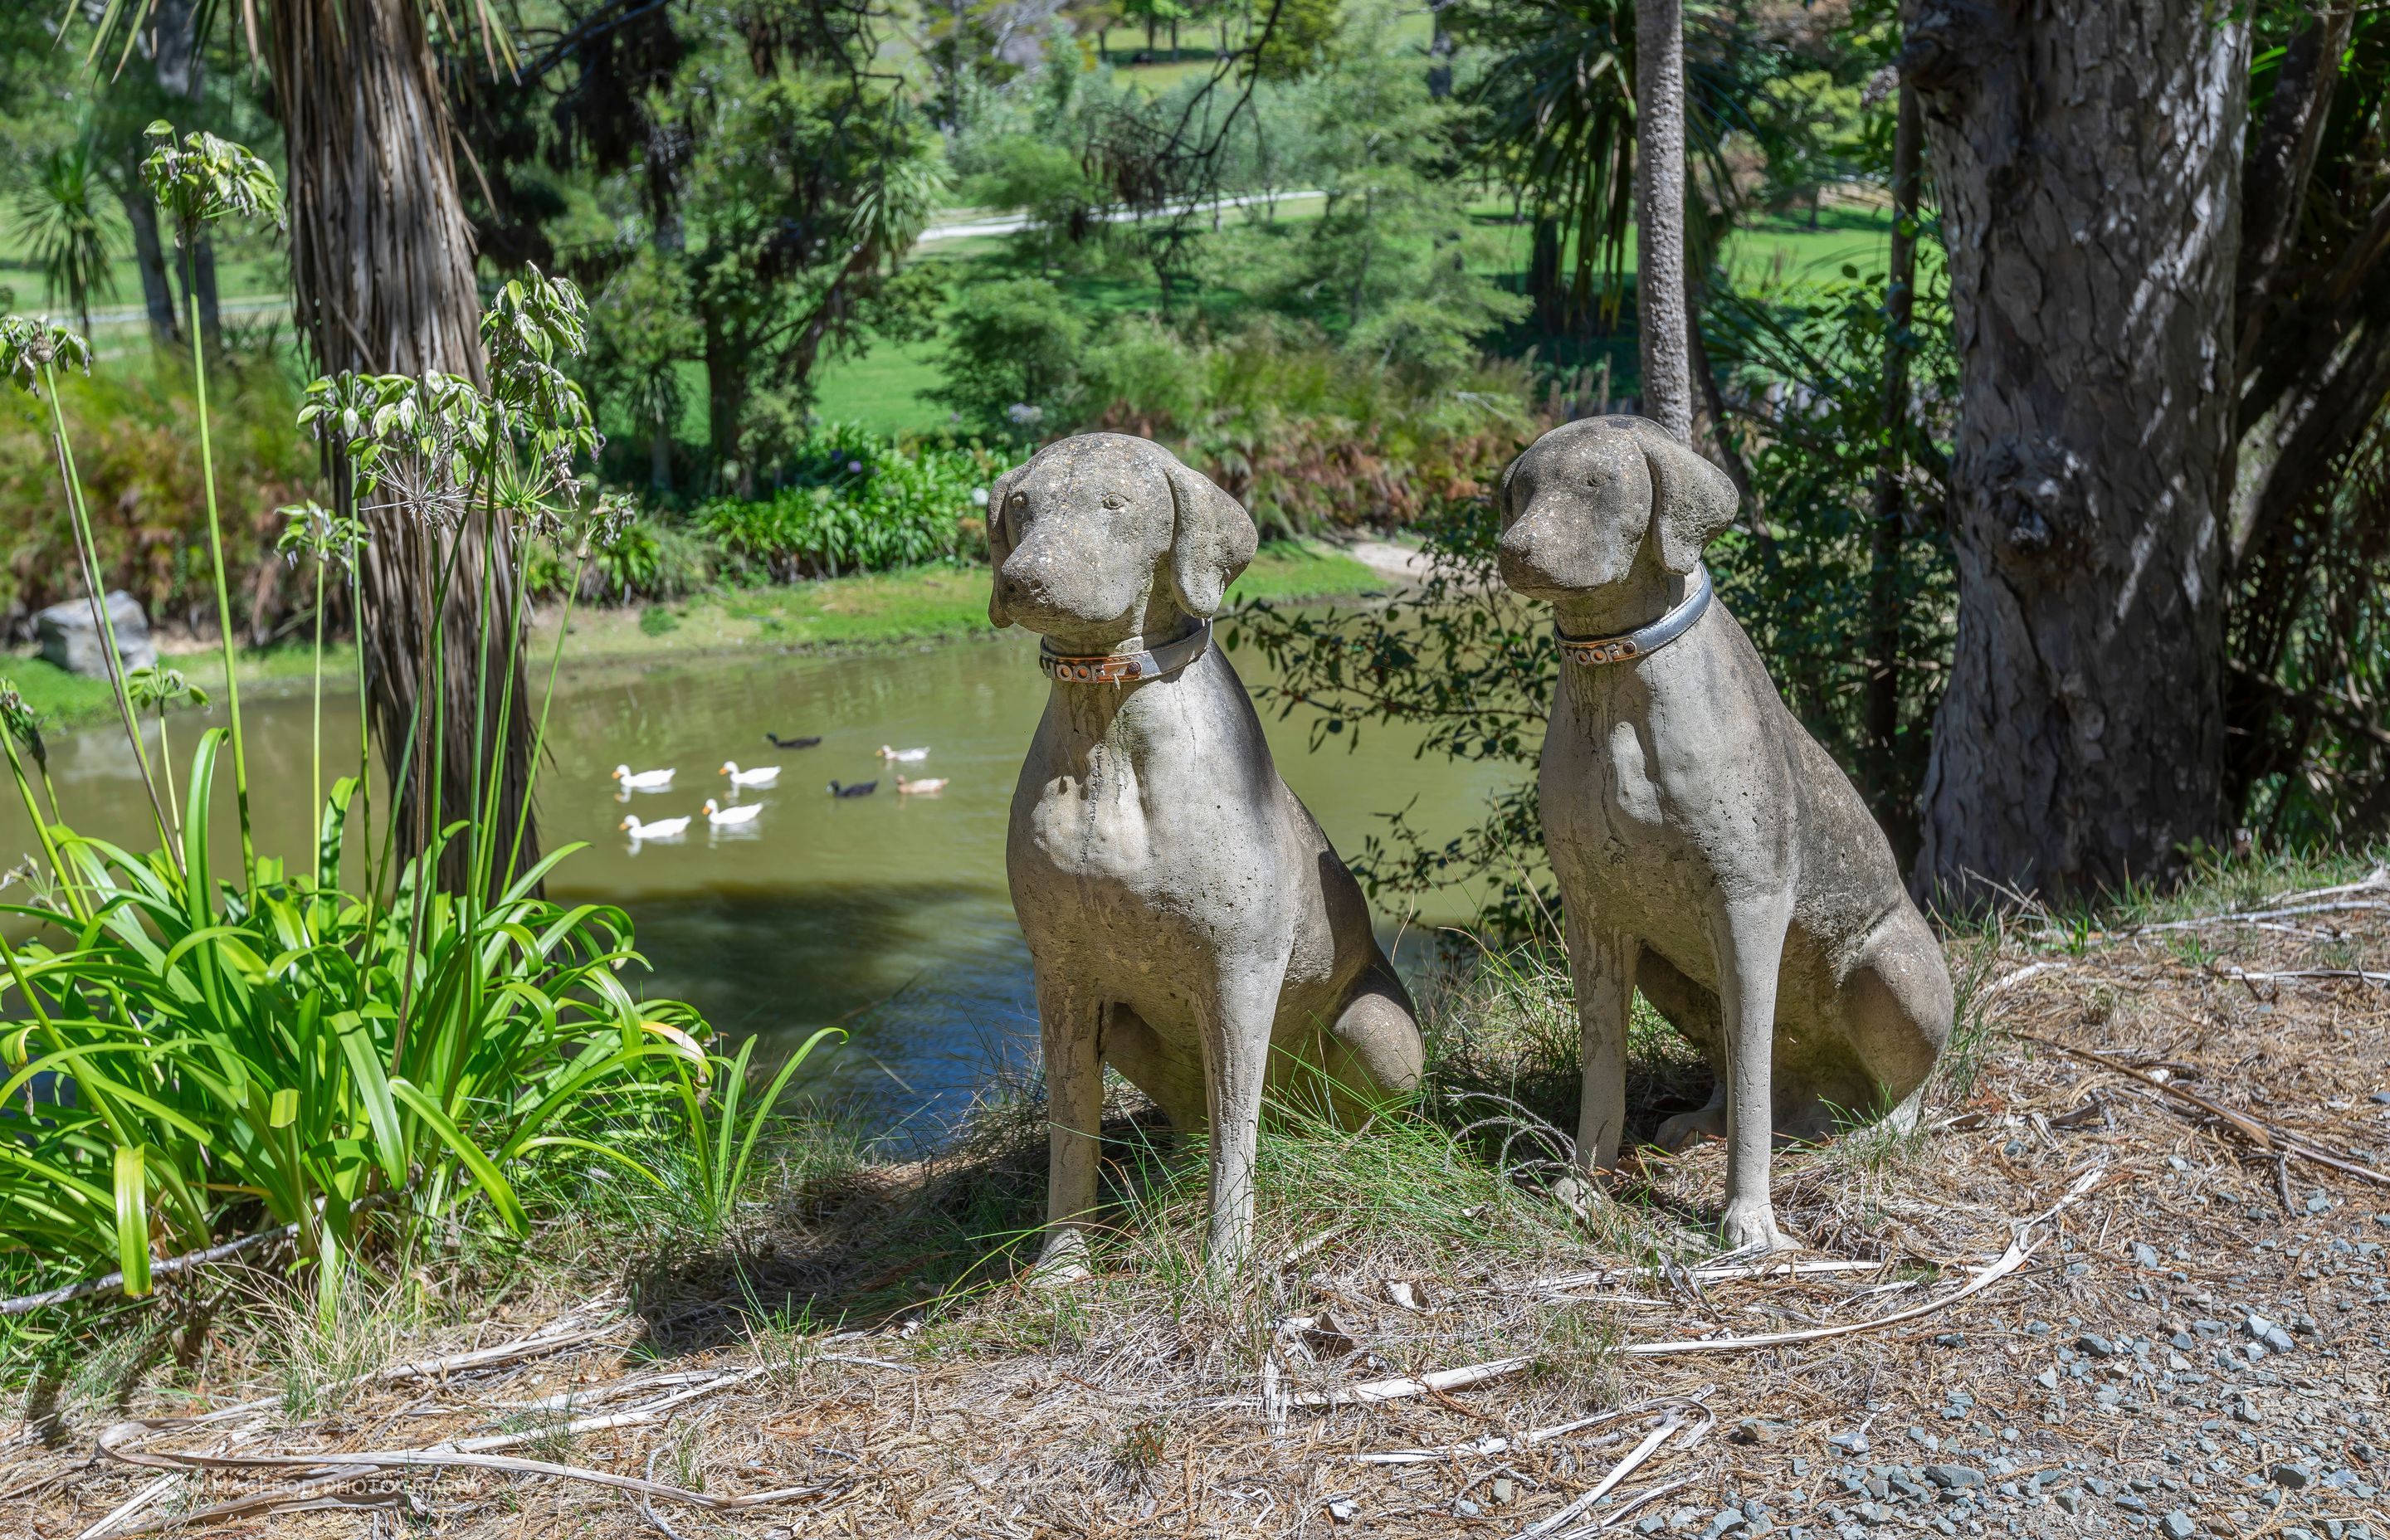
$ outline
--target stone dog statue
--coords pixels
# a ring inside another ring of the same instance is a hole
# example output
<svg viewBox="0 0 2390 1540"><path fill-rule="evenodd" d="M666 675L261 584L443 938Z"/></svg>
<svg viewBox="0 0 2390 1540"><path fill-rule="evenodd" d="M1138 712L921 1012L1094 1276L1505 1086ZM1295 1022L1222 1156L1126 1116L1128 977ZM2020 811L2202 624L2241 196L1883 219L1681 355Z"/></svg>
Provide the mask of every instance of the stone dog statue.
<svg viewBox="0 0 2390 1540"><path fill-rule="evenodd" d="M1323 1077L1343 1108L1414 1088L1424 1057L1411 1001L1373 936L1363 894L1315 820L1280 778L1244 687L1221 650L1209 645L1209 620L1256 549L1256 527L1235 500L1154 443L1130 436L1093 433L1051 444L993 486L988 531L994 576L991 621L1042 633L1041 665L1054 683L1012 801L1007 849L1010 892L1033 956L1051 1127L1048 1227L1039 1270L1049 1277L1077 1274L1097 1200L1102 1068L1108 1062L1158 1103L1177 1128L1211 1127L1209 1248L1214 1265L1234 1265L1251 1245L1258 1116L1265 1085Z"/></svg>
<svg viewBox="0 0 2390 1540"><path fill-rule="evenodd" d="M1939 944L1907 894L1887 841L1844 773L1789 712L1749 638L1712 594L1701 554L1736 514L1737 491L1724 474L1655 424L1632 417L1584 419L1548 431L1508 468L1500 484L1499 573L1514 592L1552 602L1563 661L1541 758L1539 787L1546 846L1561 887L1584 1048L1578 1160L1590 1168L1613 1164L1622 1135L1627 1019L1636 988L1703 1051L1718 1076L1710 1105L1663 1123L1659 1142L1673 1149L1703 1134L1729 1140L1724 1235L1733 1247L1782 1247L1768 1187L1772 1126L1805 1139L1831 1134L1835 1119L1883 1116L1913 1124L1921 1087L1952 1028L1953 992Z"/></svg>

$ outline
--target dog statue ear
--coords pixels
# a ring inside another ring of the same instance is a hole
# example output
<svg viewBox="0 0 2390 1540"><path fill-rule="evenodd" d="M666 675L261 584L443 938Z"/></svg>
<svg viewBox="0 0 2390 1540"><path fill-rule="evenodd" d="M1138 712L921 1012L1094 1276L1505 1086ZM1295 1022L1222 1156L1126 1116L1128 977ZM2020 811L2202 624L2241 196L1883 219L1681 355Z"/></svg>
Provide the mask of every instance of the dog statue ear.
<svg viewBox="0 0 2390 1540"><path fill-rule="evenodd" d="M1709 460L1654 424L1641 422L1636 433L1652 482L1652 525L1664 566L1673 573L1687 574L1698 564L1707 545L1731 523L1739 509L1739 494L1732 481Z"/></svg>
<svg viewBox="0 0 2390 1540"><path fill-rule="evenodd" d="M1521 467L1532 450L1531 444L1528 450L1523 450L1508 463L1501 474L1493 504L1497 516L1497 525L1506 531L1516 514L1510 500L1512 485Z"/></svg>
<svg viewBox="0 0 2390 1540"><path fill-rule="evenodd" d="M1169 561L1175 596L1181 609L1192 616L1209 618L1218 611L1227 587L1252 560L1258 545L1257 530L1245 508L1208 479L1163 452L1164 468L1174 503L1175 525Z"/></svg>
<svg viewBox="0 0 2390 1540"><path fill-rule="evenodd" d="M1001 569L1014 547L1017 533L1009 504L1013 493L1027 469L1026 463L998 478L991 486L986 519L986 535L990 557L991 586L988 614L993 624L999 629L1010 626L1014 622L1002 597Z"/></svg>

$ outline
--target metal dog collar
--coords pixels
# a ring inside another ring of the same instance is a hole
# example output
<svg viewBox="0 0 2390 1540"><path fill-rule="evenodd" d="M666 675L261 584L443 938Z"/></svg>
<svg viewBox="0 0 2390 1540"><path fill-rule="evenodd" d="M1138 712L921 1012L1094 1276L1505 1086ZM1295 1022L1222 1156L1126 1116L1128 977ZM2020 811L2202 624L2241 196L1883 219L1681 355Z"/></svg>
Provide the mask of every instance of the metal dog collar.
<svg viewBox="0 0 2390 1540"><path fill-rule="evenodd" d="M1703 614L1712 598L1713 589L1705 566L1697 563L1683 598L1658 619L1631 632L1608 636L1583 638L1568 636L1554 622L1554 635L1564 655L1580 665L1596 665L1630 661L1649 655L1682 635Z"/></svg>
<svg viewBox="0 0 2390 1540"><path fill-rule="evenodd" d="M1041 643L1039 657L1040 668L1057 682L1120 684L1162 676L1185 667L1208 647L1212 622L1199 619L1195 630L1186 635L1149 650L1083 655L1061 654L1050 650L1050 643Z"/></svg>

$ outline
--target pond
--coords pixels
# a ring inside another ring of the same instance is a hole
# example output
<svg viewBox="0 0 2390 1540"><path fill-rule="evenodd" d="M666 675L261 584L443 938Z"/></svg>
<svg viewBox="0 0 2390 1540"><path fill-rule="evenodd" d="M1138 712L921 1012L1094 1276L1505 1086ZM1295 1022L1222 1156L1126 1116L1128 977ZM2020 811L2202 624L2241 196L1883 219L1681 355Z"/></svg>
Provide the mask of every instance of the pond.
<svg viewBox="0 0 2390 1540"><path fill-rule="evenodd" d="M816 1091L859 1099L876 1125L935 1138L997 1068L1034 1064L1036 1025L1025 946L1012 916L1004 873L1005 824L1020 763L1050 687L1034 666L1034 638L1009 632L995 638L809 655L697 655L567 667L552 711L550 761L538 784L542 836L548 845L587 841L549 882L553 898L622 904L654 969L634 992L689 1000L722 1030L762 1034L764 1050L794 1046L821 1025L843 1025L853 1035L807 1081ZM1440 839L1469 823L1505 772L1413 757L1414 738L1371 728L1356 752L1337 737L1314 755L1303 719L1267 725L1281 771L1343 853L1354 853L1384 813L1410 805L1414 820ZM306 848L309 702L287 693L244 698L260 850L294 856ZM54 736L51 767L71 825L135 846L154 842L121 729L97 727ZM777 785L739 794L762 811L747 828L712 831L701 818L681 841L633 842L617 828L627 812L649 821L695 813L708 795L729 801L725 761L782 767ZM1417 956L1435 926L1466 918L1468 904L1456 892L1405 923L1381 913L1381 936L1400 955ZM948 780L937 796L901 797L876 751L881 745L931 750L907 776ZM327 768L354 764L356 705L349 694L326 699ZM610 771L625 762L636 770L675 767L672 789L621 800ZM0 805L0 860L34 844L14 797ZM170 719L178 776L200 728L222 714L184 712ZM827 782L879 781L870 796L831 798ZM823 738L802 751L772 749L765 733ZM1234 656L1250 683L1263 665L1250 650Z"/></svg>

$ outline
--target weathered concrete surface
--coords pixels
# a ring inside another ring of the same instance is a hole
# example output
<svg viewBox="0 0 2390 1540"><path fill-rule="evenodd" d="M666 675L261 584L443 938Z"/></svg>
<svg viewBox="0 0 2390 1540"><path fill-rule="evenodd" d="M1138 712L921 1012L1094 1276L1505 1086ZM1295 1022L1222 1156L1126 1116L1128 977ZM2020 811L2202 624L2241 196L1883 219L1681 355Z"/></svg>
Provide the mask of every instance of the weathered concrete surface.
<svg viewBox="0 0 2390 1540"><path fill-rule="evenodd" d="M1046 1268L1060 1274L1073 1268L1097 1202L1102 1066L1110 1062L1182 1126L1212 1128L1209 1246L1215 1264L1233 1264L1250 1246L1258 1114L1265 1085L1319 1093L1339 1111L1415 1087L1424 1060L1412 1004L1373 936L1363 894L1315 820L1279 777L1247 693L1224 653L1213 646L1175 674L1124 684L1055 683L1014 793L1007 850L1011 894L1034 962L1052 1133ZM1137 651L1181 636L1214 611L1257 546L1254 524L1233 499L1148 440L1098 433L1057 443L995 484L990 508L994 623L1026 625L1069 655Z"/></svg>
<svg viewBox="0 0 2390 1540"><path fill-rule="evenodd" d="M96 609L87 597L58 603L38 612L34 618L42 656L56 666L84 676L102 678L108 677L104 638ZM125 590L109 591L107 600L123 665L128 670L154 665L158 658L145 614L137 600Z"/></svg>
<svg viewBox="0 0 2390 1540"><path fill-rule="evenodd" d="M1939 945L1908 895L1887 841L1845 776L1787 710L1751 642L1722 603L1716 601L1675 642L1631 661L1586 666L1564 661L1541 760L1541 808L1548 850L1562 891L1585 1053L1579 1159L1600 1167L1613 1163L1624 1123L1625 1043L1636 988L1704 1052L1719 1077L1712 1105L1663 1124L1662 1142L1680 1145L1703 1133L1729 1139L1726 1237L1732 1245L1782 1245L1767 1185L1773 1129L1822 1137L1842 1119L1884 1115L1913 1122L1918 1094L1950 1032L1954 995ZM1615 417L1580 420L1548 432L1508 468L1501 485L1501 576L1519 594L1553 602L1561 629L1575 638L1616 635L1652 622L1678 601L1705 545L1732 520L1737 494L1725 475L1650 421Z"/></svg>

